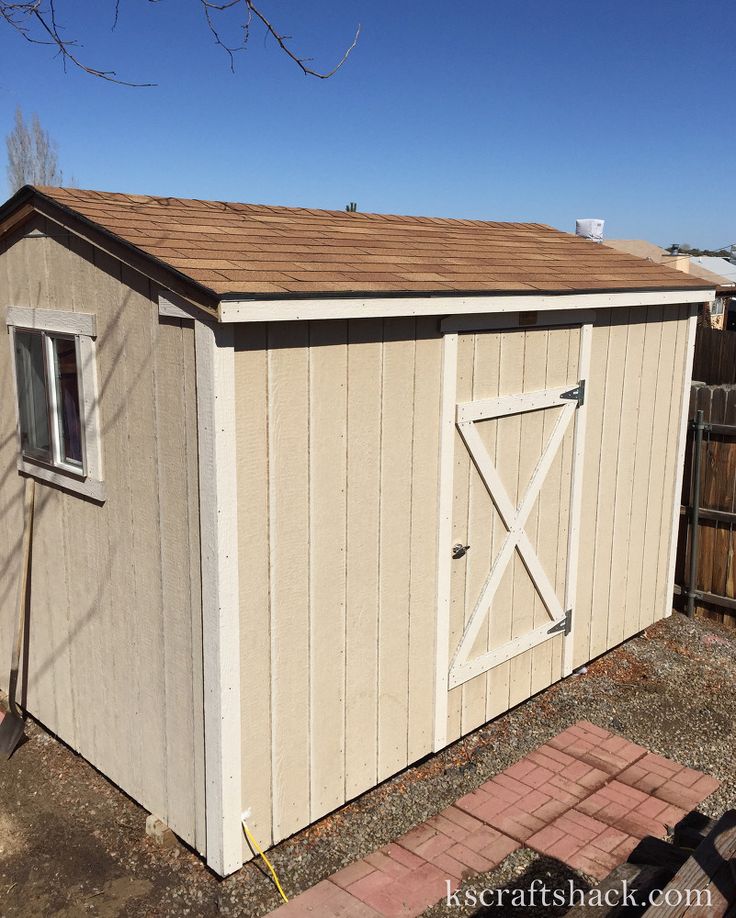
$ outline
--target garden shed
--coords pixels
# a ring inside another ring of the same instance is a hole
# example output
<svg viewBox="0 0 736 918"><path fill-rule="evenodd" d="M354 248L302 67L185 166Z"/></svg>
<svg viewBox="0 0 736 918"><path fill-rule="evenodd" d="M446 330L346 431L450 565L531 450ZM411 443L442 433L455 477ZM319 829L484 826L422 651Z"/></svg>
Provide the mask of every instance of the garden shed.
<svg viewBox="0 0 736 918"><path fill-rule="evenodd" d="M0 209L0 303L9 341L0 351L0 683L5 689L22 541L23 479L37 480L23 703L34 716L189 843L223 876L252 856L241 831L241 813L264 847L277 842L558 680L671 611L677 521L696 312L714 294L702 280L541 225L332 212L26 186Z"/></svg>

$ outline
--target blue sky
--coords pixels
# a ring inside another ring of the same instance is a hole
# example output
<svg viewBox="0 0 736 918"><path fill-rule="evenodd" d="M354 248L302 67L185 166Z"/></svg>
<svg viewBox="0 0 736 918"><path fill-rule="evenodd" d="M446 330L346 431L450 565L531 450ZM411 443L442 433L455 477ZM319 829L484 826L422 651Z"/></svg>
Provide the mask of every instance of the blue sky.
<svg viewBox="0 0 736 918"><path fill-rule="evenodd" d="M58 142L63 168L79 187L330 208L357 201L359 210L545 222L572 231L576 217L604 217L609 237L641 237L665 245L675 241L708 247L736 241L736 195L732 169L736 139L731 58L736 24L736 4L729 0L686 3L681 0L556 0L466 0L462 2L362 0L262 0L262 9L295 38L294 45L329 67L351 41L355 25L362 23L362 37L349 63L329 81L306 78L256 26L233 76L223 52L213 45L196 0L121 0L121 20L112 32L113 0L57 0L60 21L85 44L78 52L91 65L116 69L122 77L159 83L155 89L129 89L63 69L49 48L28 45L6 27L0 28L0 123L8 133L17 104L28 114L35 111Z"/></svg>

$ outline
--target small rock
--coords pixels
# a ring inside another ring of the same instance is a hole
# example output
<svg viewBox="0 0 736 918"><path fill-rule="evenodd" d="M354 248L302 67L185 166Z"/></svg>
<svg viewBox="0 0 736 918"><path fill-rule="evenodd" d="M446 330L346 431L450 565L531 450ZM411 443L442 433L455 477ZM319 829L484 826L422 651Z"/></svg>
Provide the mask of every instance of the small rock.
<svg viewBox="0 0 736 918"><path fill-rule="evenodd" d="M177 844L175 835L163 820L151 813L146 820L146 834L154 840L159 845L166 848L172 848Z"/></svg>

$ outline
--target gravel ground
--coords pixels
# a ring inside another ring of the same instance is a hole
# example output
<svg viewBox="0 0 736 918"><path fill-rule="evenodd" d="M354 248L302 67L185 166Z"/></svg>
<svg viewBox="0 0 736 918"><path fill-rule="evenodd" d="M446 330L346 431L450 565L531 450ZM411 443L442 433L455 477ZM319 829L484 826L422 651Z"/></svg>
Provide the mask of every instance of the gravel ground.
<svg viewBox="0 0 736 918"><path fill-rule="evenodd" d="M736 757L733 753L736 718L736 634L716 624L675 615L591 664L586 673L564 681L273 849L271 856L287 892L294 895L419 823L579 719L589 719L659 753L716 776L723 786L701 806L712 817L736 806ZM30 740L6 763L0 763L0 916L141 916L222 915L258 918L278 906L280 900L258 864L252 863L223 882L214 877L194 854L183 846L163 850L144 836L145 812L39 725L31 723ZM472 888L525 888L537 877L556 889L573 880L580 889L588 889L588 879L551 860L521 848L490 874L473 879ZM500 914L500 909L458 908L440 904L425 912L427 917ZM561 910L525 908L517 913L530 918L551 918ZM502 914L510 918L518 912L507 906Z"/></svg>

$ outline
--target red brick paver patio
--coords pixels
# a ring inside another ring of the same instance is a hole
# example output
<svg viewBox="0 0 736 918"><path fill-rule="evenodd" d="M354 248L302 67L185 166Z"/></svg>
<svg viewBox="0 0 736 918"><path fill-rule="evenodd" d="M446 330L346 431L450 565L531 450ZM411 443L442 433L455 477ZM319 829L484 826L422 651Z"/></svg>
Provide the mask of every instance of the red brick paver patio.
<svg viewBox="0 0 736 918"><path fill-rule="evenodd" d="M341 870L272 913L282 918L319 915L323 918L415 918L449 892L457 889L466 878L496 868L512 851L524 845L600 880L625 860L645 835L665 836L670 828L718 787L716 779L649 752L644 748L589 722L580 721L430 819L384 847Z"/></svg>

